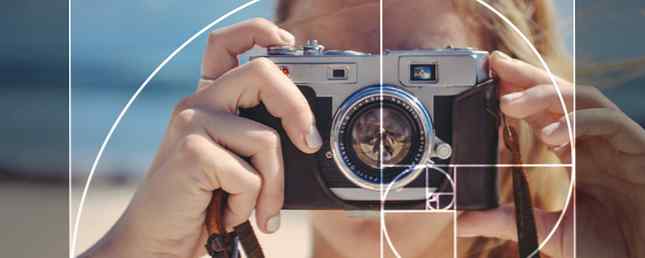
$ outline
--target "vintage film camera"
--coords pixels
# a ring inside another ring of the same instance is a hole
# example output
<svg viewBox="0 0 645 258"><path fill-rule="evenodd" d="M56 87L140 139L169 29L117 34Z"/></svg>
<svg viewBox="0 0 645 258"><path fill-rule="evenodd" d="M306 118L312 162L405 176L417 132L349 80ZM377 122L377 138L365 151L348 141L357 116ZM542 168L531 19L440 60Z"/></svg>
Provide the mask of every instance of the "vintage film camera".
<svg viewBox="0 0 645 258"><path fill-rule="evenodd" d="M436 200L453 205L457 209L490 209L498 206L497 171L493 164L497 164L498 130L498 106L497 85L489 73L487 52L461 48L428 49L385 51L382 56L344 50L327 50L315 40L310 40L301 48L282 46L268 48L265 57L274 62L299 88L308 101L323 139L323 147L315 154L303 154L291 143L277 118L271 116L262 105L255 108L240 110L240 115L275 128L281 136L285 167L285 209L379 209L383 203L388 209L409 209L428 208L428 200L434 192L453 192L445 197L449 200ZM380 198L385 189L389 190L386 198ZM456 169L449 164L466 165Z"/></svg>

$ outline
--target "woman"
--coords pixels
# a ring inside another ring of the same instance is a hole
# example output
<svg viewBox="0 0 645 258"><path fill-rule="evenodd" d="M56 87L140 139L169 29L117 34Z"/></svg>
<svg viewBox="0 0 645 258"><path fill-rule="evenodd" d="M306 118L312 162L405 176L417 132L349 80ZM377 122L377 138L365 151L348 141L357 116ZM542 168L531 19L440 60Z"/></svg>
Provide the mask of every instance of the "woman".
<svg viewBox="0 0 645 258"><path fill-rule="evenodd" d="M260 58L239 66L237 56L254 46L286 45L301 44L305 39L316 38L332 49L347 49L379 53L379 1L362 0L296 1L282 0L278 6L278 25L262 19L248 21L211 33L203 62L203 79L194 94L181 101L177 106L155 160L125 213L113 227L84 257L196 257L204 254L205 231L204 226L205 211L213 190L222 188L231 194L225 217L227 226L232 227L246 220L254 209L258 228L267 234L278 230L283 196L283 166L279 140L274 130L235 115L236 109L255 106L262 102L274 116L280 117L290 139L302 152L316 153L322 142L309 107L293 83L270 61ZM467 46L495 52L488 62L501 83L501 109L507 116L519 120L513 125L522 131L522 155L527 163L571 162L567 131L559 101L547 73L537 66L537 59L523 42L487 10L468 0L438 1L390 1L383 3L383 48L402 49L454 46ZM594 88L577 86L577 153L578 231L578 257L644 257L645 251L637 242L645 238L645 209L628 210L633 204L645 202L645 175L641 172L645 164L645 132ZM312 217L314 236L313 257L379 257L379 223L377 218L352 218L341 212L315 212ZM490 211L462 213L459 218L459 257L515 257L514 226L511 206ZM496 0L491 3L522 30L562 78L570 78L555 28L553 11L549 1L515 0ZM452 220L402 214L387 214L387 226L402 257L452 257ZM536 214L541 239L550 230L562 210L569 182L568 175L557 169L536 168L540 173L530 173L530 184L540 187L535 189ZM572 257L572 213L567 211L562 226L542 252L551 257ZM558 79L567 107L572 110L573 86L567 79ZM508 181L501 190L508 195Z"/></svg>

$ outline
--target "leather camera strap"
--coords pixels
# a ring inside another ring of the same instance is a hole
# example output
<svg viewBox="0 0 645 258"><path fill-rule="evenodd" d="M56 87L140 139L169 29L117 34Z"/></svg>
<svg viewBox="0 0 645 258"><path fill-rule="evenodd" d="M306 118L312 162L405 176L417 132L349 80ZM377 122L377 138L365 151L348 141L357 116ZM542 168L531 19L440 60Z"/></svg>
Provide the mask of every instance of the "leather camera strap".
<svg viewBox="0 0 645 258"><path fill-rule="evenodd" d="M208 209L206 217L206 225L209 237L205 246L209 255L214 258L240 258L241 254L238 248L238 243L241 245L245 253L247 258L264 258L264 254L255 234L252 226L248 220L235 228L234 232L227 232L223 224L224 220L223 217L228 195L225 191L219 189L214 192L210 203Z"/></svg>
<svg viewBox="0 0 645 258"><path fill-rule="evenodd" d="M525 173L520 165L522 164L518 139L515 129L508 125L505 117L503 117L503 140L506 146L511 152L512 165L511 169L515 210L516 224L520 258L539 258L538 244L537 233L529 188Z"/></svg>

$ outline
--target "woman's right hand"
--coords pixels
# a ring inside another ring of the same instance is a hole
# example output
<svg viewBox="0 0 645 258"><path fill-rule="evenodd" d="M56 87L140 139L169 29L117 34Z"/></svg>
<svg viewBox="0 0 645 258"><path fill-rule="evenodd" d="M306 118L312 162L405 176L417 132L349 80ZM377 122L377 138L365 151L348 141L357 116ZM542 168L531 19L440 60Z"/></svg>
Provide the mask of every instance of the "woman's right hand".
<svg viewBox="0 0 645 258"><path fill-rule="evenodd" d="M231 228L247 220L255 209L256 222L261 230L268 233L275 232L280 224L280 212L283 202L283 160L279 137L274 129L236 115L238 108L249 108L263 103L272 115L279 118L291 141L303 152L312 153L318 150L322 143L311 111L304 97L298 89L280 70L274 63L264 58L257 58L243 65L238 65L238 55L257 45L265 47L273 45L294 45L294 36L265 19L255 19L210 33L202 67L203 78L199 87L193 95L183 99L175 108L164 139L152 165L125 213L110 231L87 253L85 257L197 257L205 254L204 245L207 235L204 224L207 208L214 190L221 188L230 194L225 213L225 227Z"/></svg>

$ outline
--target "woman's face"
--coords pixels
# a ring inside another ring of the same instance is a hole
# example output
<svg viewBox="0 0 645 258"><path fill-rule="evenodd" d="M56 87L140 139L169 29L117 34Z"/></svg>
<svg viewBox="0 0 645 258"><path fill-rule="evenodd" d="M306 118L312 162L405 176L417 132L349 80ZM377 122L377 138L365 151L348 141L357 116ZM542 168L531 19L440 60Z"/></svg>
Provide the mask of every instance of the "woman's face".
<svg viewBox="0 0 645 258"><path fill-rule="evenodd" d="M379 54L380 48L380 10L379 1L367 0L336 0L318 1L299 1L293 8L290 17L282 26L296 35L299 44L308 39L316 39L329 49L348 49ZM383 7L383 49L437 48L446 46L483 48L481 39L475 35L481 34L467 27L462 15L456 12L451 1L441 0L432 1L386 0ZM398 213L386 213L385 220L389 238L402 257L417 257L431 253L436 257L452 256L453 227L453 213L424 214ZM379 257L380 243L380 218L378 214L370 216L358 216L342 212L312 212L313 226L319 240L330 249L338 252L329 256L360 257ZM391 256L385 237L385 256ZM325 252L321 246L318 242L315 252Z"/></svg>
<svg viewBox="0 0 645 258"><path fill-rule="evenodd" d="M309 0L295 1L290 17L283 26L296 35L299 44L308 39L316 39L330 49L347 49L378 54L380 50L380 2L373 0L329 0L323 1ZM456 47L485 47L479 32L467 27L462 14L456 12L451 0L412 1L408 0L383 0L383 49L404 49L445 47L449 45Z"/></svg>

